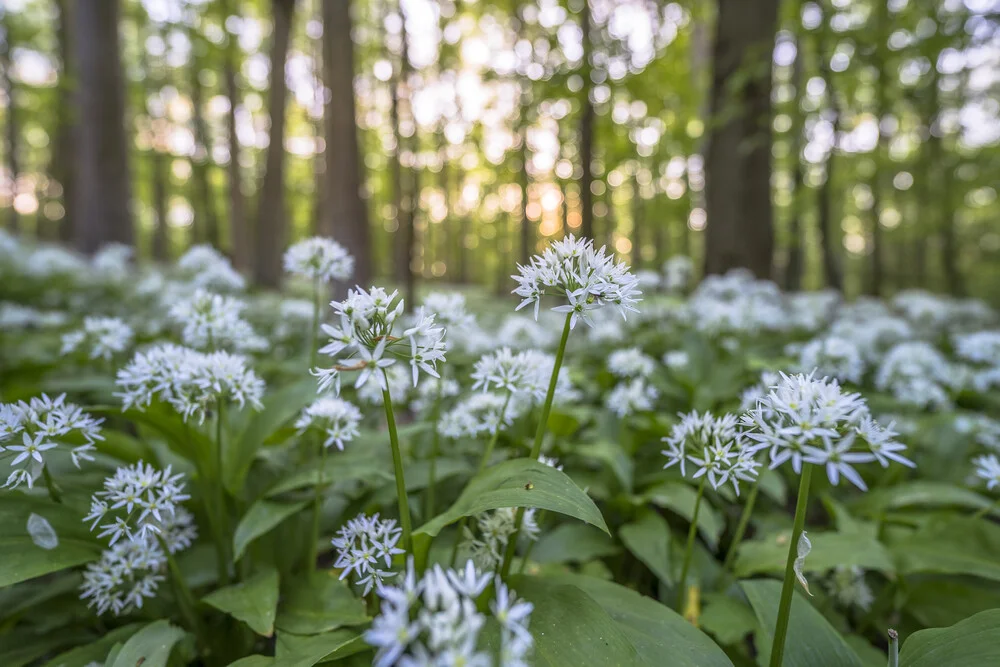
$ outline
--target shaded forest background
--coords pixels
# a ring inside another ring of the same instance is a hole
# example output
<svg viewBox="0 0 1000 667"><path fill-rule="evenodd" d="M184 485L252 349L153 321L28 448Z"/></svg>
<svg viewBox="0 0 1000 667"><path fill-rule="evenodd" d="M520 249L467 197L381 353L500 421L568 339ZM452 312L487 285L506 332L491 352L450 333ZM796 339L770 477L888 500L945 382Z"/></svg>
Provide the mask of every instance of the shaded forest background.
<svg viewBox="0 0 1000 667"><path fill-rule="evenodd" d="M673 254L688 254L708 273L744 266L791 289L831 286L850 293L889 294L911 286L1000 299L1000 3L990 0L506 0L3 0L0 19L0 96L3 130L0 203L4 226L29 237L64 241L87 253L113 241L136 245L139 255L167 261L194 243L212 243L262 286L278 285L284 245L311 234L331 235L357 256L357 283L389 278L412 288L418 282L474 283L507 292L512 265L567 232L596 237L639 268L656 268Z"/></svg>

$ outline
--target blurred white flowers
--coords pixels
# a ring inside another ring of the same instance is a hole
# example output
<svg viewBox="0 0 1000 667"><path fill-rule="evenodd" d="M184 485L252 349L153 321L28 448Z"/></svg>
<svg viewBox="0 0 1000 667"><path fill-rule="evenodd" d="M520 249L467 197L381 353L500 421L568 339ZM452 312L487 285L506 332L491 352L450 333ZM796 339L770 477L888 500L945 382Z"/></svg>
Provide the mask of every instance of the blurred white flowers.
<svg viewBox="0 0 1000 667"><path fill-rule="evenodd" d="M311 429L316 429L324 433L326 439L323 444L325 448L334 443L343 452L345 443L351 441L359 435L359 427L362 417L360 410L353 404L338 397L321 397L305 408L295 422L295 427L301 435Z"/></svg>
<svg viewBox="0 0 1000 667"><path fill-rule="evenodd" d="M381 520L377 513L371 517L361 514L346 523L331 541L337 552L334 567L342 570L339 578L343 580L353 573L356 582L362 587L365 596L375 587L381 588L385 580L396 575L391 570L392 556L406 552L397 546L402 534L401 530L394 519Z"/></svg>
<svg viewBox="0 0 1000 667"><path fill-rule="evenodd" d="M89 358L109 360L115 355L126 351L132 344L135 334L132 328L119 318L109 317L86 317L80 330L75 331L62 335L61 355L67 355L83 347Z"/></svg>
<svg viewBox="0 0 1000 667"><path fill-rule="evenodd" d="M347 281L353 276L354 266L354 259L343 246L331 239L323 237L312 237L293 244L286 251L283 258L285 272L322 282Z"/></svg>

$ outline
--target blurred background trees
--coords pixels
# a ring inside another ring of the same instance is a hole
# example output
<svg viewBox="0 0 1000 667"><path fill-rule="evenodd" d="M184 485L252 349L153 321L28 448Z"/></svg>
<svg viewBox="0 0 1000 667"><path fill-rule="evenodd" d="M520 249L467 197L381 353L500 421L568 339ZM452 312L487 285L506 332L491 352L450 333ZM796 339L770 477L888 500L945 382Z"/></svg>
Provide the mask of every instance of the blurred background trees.
<svg viewBox="0 0 1000 667"><path fill-rule="evenodd" d="M475 283L506 292L512 265L567 232L592 236L642 268L655 268L672 254L690 254L709 273L742 266L794 289L829 286L853 293L885 294L915 286L997 298L1000 281L1000 101L1000 2L988 0L508 0L5 0L0 9L0 93L2 132L0 223L29 236L70 242L86 253L109 241L134 243L142 256L168 260L193 243L212 243L231 255L237 266L265 287L279 283L283 247L312 233L333 236L358 257L358 281L389 277L410 290L420 281Z"/></svg>

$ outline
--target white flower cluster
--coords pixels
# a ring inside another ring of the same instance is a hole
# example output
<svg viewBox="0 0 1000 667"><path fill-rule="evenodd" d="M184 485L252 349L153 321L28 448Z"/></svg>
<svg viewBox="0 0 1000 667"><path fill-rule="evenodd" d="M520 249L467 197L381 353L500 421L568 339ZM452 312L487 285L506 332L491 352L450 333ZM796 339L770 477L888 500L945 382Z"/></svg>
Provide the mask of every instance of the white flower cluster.
<svg viewBox="0 0 1000 667"><path fill-rule="evenodd" d="M133 329L121 319L113 317L85 317L81 330L74 331L63 335L61 340L62 344L61 355L67 355L82 347L86 350L89 358L110 360L114 355L124 352L131 346L135 335Z"/></svg>
<svg viewBox="0 0 1000 667"><path fill-rule="evenodd" d="M312 371L319 379L320 391L332 386L339 396L341 372L360 370L354 387L359 388L372 380L383 390L388 388L384 370L401 358L409 359L414 387L421 371L438 378L437 362L445 360L444 329L435 325L435 316L423 314L415 325L403 331L401 336L394 335L394 328L404 309L404 303L396 291L389 294L383 289L374 287L368 292L360 288L350 290L345 300L330 302L340 319L339 326L322 325L323 331L330 336L330 343L319 351L336 359L333 368L319 368Z"/></svg>
<svg viewBox="0 0 1000 667"><path fill-rule="evenodd" d="M976 414L974 415L957 415L954 421L954 429L958 432L972 437L978 444L990 449L1000 452L1000 422L984 415Z"/></svg>
<svg viewBox="0 0 1000 667"><path fill-rule="evenodd" d="M283 259L285 272L322 282L347 281L354 275L354 259L342 245L331 239L323 237L312 237L294 244L287 249Z"/></svg>
<svg viewBox="0 0 1000 667"><path fill-rule="evenodd" d="M427 295L423 302L421 308L424 313L434 315L436 323L446 328L450 333L454 330L459 330L475 325L475 316L467 311L466 299L464 295L456 292L432 292Z"/></svg>
<svg viewBox="0 0 1000 667"><path fill-rule="evenodd" d="M916 289L907 289L899 292L893 297L891 303L894 309L902 313L906 319L922 330L929 332L937 332L948 327L953 313L953 306L954 302L951 298L933 294L924 290Z"/></svg>
<svg viewBox="0 0 1000 667"><path fill-rule="evenodd" d="M871 588L866 582L864 570L857 566L836 566L825 584L826 589L841 606L847 608L856 607L864 611L869 611L874 601L874 595Z"/></svg>
<svg viewBox="0 0 1000 667"><path fill-rule="evenodd" d="M408 401L414 388L411 383L411 375L410 368L401 364L395 364L382 369L386 376L390 399L394 406L401 406ZM378 382L367 382L357 390L357 397L365 404L381 407L384 403L382 388ZM424 375L423 377L437 379L432 376Z"/></svg>
<svg viewBox="0 0 1000 667"><path fill-rule="evenodd" d="M109 243L100 248L93 256L90 263L93 270L93 275L99 280L107 284L118 284L127 280L131 272L130 264L134 254L134 247L119 243Z"/></svg>
<svg viewBox="0 0 1000 667"><path fill-rule="evenodd" d="M334 567L342 570L339 578L343 580L353 573L358 585L363 586L363 594L367 595L375 586L381 589L385 580L396 575L390 569L393 555L405 553L403 549L396 547L403 533L394 519L381 520L377 513L371 517L361 514L346 523L331 541L338 552Z"/></svg>
<svg viewBox="0 0 1000 667"><path fill-rule="evenodd" d="M781 379L778 373L771 371L762 372L758 383L742 391L741 396L740 412L745 412L757 408L758 404L768 395L771 389L779 383Z"/></svg>
<svg viewBox="0 0 1000 667"><path fill-rule="evenodd" d="M668 446L662 453L667 459L664 469L679 464L682 475L686 475L686 462L697 466L692 478L706 477L715 490L729 482L739 496L739 481L751 482L757 477L759 464L753 459L754 449L737 430L737 416L727 414L718 418L707 412L701 414L694 412L680 415L681 421L672 427L671 434L661 440Z"/></svg>
<svg viewBox="0 0 1000 667"><path fill-rule="evenodd" d="M68 449L74 465L79 468L81 460L94 461L90 453L95 449L94 442L104 439L100 432L101 419L95 419L76 405L65 401L65 393L53 399L44 394L27 402L0 404L0 451L13 456L9 464L13 468L3 488L15 488L24 482L30 489L45 463L45 453L62 445Z"/></svg>
<svg viewBox="0 0 1000 667"><path fill-rule="evenodd" d="M173 322L182 327L181 337L185 345L198 349L210 350L219 348L232 347L238 350L249 350L266 348L268 343L256 334L250 324L241 317L246 305L242 300L218 294L200 288L188 297L179 299L170 309L168 315Z"/></svg>
<svg viewBox="0 0 1000 667"><path fill-rule="evenodd" d="M638 280L624 262L615 262L614 257L607 254L604 246L596 250L591 239L577 239L571 234L561 240L554 242L542 254L533 256L528 265L518 265L519 275L512 276L519 285L512 291L523 299L517 309L533 304L535 319L537 320L542 295L553 294L563 298L569 303L552 308L555 313L571 313L571 329L580 318L588 325L593 325L588 312L610 304L615 305L624 318L628 311L638 312L635 306L641 294L637 287Z"/></svg>
<svg viewBox="0 0 1000 667"><path fill-rule="evenodd" d="M868 302L862 301L842 308L837 319L830 325L829 336L850 341L857 347L867 364L877 364L889 349L899 343L912 339L914 335L913 329L905 320L888 314L880 302L876 302L872 308L864 305Z"/></svg>
<svg viewBox="0 0 1000 667"><path fill-rule="evenodd" d="M449 378L435 378L431 376L424 376L416 388L416 395L410 404L411 411L419 415L428 415L438 400L443 400L460 395L461 387L456 380Z"/></svg>
<svg viewBox="0 0 1000 667"><path fill-rule="evenodd" d="M30 254L23 263L24 274L36 279L47 280L56 280L60 279L74 281L89 274L89 267L86 261L76 253L57 245L39 245Z"/></svg>
<svg viewBox="0 0 1000 667"><path fill-rule="evenodd" d="M897 344L886 355L878 369L875 378L875 385L879 390L891 392L896 399L904 404L922 408L940 409L950 407L951 403L950 391L956 388L956 381L959 377L954 368L940 352L930 344L922 341L912 341Z"/></svg>
<svg viewBox="0 0 1000 667"><path fill-rule="evenodd" d="M859 349L854 343L846 339L834 337L826 337L812 340L801 349L799 357L799 367L807 372L815 368L818 375L831 377L843 382L850 382L857 385L862 381L866 366Z"/></svg>
<svg viewBox="0 0 1000 667"><path fill-rule="evenodd" d="M989 454L976 457L973 461L976 476L983 480L986 484L987 489L991 491L1000 485L1000 458L995 454Z"/></svg>
<svg viewBox="0 0 1000 667"><path fill-rule="evenodd" d="M690 321L697 330L713 336L723 336L729 334L744 334L755 335L763 331L773 331L784 330L790 326L780 290L772 281L756 280L748 270L733 270L723 275L714 275L706 277L694 292L687 305L690 315Z"/></svg>
<svg viewBox="0 0 1000 667"><path fill-rule="evenodd" d="M516 531L515 525L517 508L509 507L481 513L476 518L478 535L467 526L463 529L464 539L462 546L479 568L485 570L496 569L501 565L510 538ZM535 514L535 508L525 508L519 536L521 542L537 541L540 533Z"/></svg>
<svg viewBox="0 0 1000 667"><path fill-rule="evenodd" d="M842 298L840 293L829 289L815 292L799 292L786 295L786 307L792 329L808 332L815 332L829 324Z"/></svg>
<svg viewBox="0 0 1000 667"><path fill-rule="evenodd" d="M536 350L524 350L516 353L504 346L495 352L484 355L475 363L471 376L474 382L473 389L480 389L484 392L495 389L512 395L522 411L534 403L541 402L546 396L555 361L555 356ZM561 401L573 400L577 394L569 377L569 370L564 366L560 368L556 383L556 396Z"/></svg>
<svg viewBox="0 0 1000 667"><path fill-rule="evenodd" d="M0 331L36 328L51 328L63 325L67 319L66 314L58 311L42 311L15 303L0 303Z"/></svg>
<svg viewBox="0 0 1000 667"><path fill-rule="evenodd" d="M455 439L478 436L484 433L495 434L499 429L509 427L517 416L523 413L524 403L511 400L509 396L493 393L476 392L459 401L453 408L440 416L437 426L438 432L445 437Z"/></svg>
<svg viewBox="0 0 1000 667"><path fill-rule="evenodd" d="M300 434L312 429L317 429L325 433L326 439L323 444L325 448L334 443L340 451L344 450L345 443L351 441L359 435L359 426L362 419L362 415L359 409L351 403L338 397L321 397L305 408L295 422L295 426Z"/></svg>
<svg viewBox="0 0 1000 667"><path fill-rule="evenodd" d="M653 358L645 354L637 346L613 351L607 358L607 365L610 372L617 377L626 378L647 378L654 372L656 363Z"/></svg>
<svg viewBox="0 0 1000 667"><path fill-rule="evenodd" d="M679 292L685 290L691 282L694 274L694 264L690 257L683 255L676 255L667 259L664 263L662 269L664 277L663 283L666 289L671 292Z"/></svg>
<svg viewBox="0 0 1000 667"><path fill-rule="evenodd" d="M626 382L620 383L612 389L605 399L605 405L620 418L626 417L641 412L647 412L652 411L659 396L659 391L642 377L637 377Z"/></svg>
<svg viewBox="0 0 1000 667"><path fill-rule="evenodd" d="M198 287L220 291L241 291L245 289L246 283L244 279L233 267L230 261L210 245L197 245L192 247L177 261L176 266L179 271L190 283L194 287Z"/></svg>
<svg viewBox="0 0 1000 667"><path fill-rule="evenodd" d="M90 513L82 520L91 523L91 532L100 528L99 538L109 537L111 546L123 538L129 540L142 540L151 534L161 534L161 523L170 521L180 508L179 503L190 498L184 491L183 473L172 474L171 465L160 471L151 465L139 461L135 465L118 467L114 475L105 479L102 490L95 492L91 499Z"/></svg>
<svg viewBox="0 0 1000 667"><path fill-rule="evenodd" d="M836 486L842 476L863 491L867 486L852 464L877 462L883 467L888 467L890 460L913 468L913 463L901 454L906 446L893 439L897 434L889 427L882 427L871 416L863 398L857 393L844 393L836 381L800 374L792 376L781 374L779 383L751 410L741 418L749 438L758 443L756 449L769 449L770 465L772 469L790 460L795 473L801 472L803 462L825 466L829 481Z"/></svg>
<svg viewBox="0 0 1000 667"><path fill-rule="evenodd" d="M993 388L1000 387L1000 331L992 330L959 335L954 338L955 351L957 356L978 366L973 372L971 383L978 392L986 392Z"/></svg>
<svg viewBox="0 0 1000 667"><path fill-rule="evenodd" d="M376 648L374 667L415 667L431 665L465 665L472 667L527 667L533 643L533 639L528 628L533 605L519 598L493 573L478 574L470 560L463 571L445 570L437 564L417 580L411 559L406 574L399 587L383 586L378 591L382 600L381 611L364 635L368 644ZM478 609L477 600L493 581L496 594L488 606L492 618L499 626L500 636L499 657L496 649L481 645L481 633L487 622L486 614Z"/></svg>
<svg viewBox="0 0 1000 667"><path fill-rule="evenodd" d="M242 409L247 403L259 410L265 386L263 381L248 367L244 357L221 351L207 354L169 343L165 343L137 353L129 363L117 373L116 383L123 391L115 395L123 399L123 409L135 408L146 409L154 398L169 404L187 420L193 416L203 423L207 411L221 401L236 402Z"/></svg>

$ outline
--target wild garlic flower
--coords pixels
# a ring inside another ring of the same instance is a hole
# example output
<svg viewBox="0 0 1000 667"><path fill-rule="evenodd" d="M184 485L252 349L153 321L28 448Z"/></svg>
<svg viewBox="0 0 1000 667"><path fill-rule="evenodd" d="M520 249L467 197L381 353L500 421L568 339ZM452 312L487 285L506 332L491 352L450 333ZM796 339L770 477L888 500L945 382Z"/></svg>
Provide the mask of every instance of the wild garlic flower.
<svg viewBox="0 0 1000 667"><path fill-rule="evenodd" d="M395 364L385 368L384 371L387 377L388 391L393 405L400 406L404 404L410 399L413 388L411 381L410 369L402 364ZM375 406L383 406L384 400L380 384L376 382L368 382L357 389L357 397L364 404ZM423 376L432 379L437 379L430 376Z"/></svg>
<svg viewBox="0 0 1000 667"><path fill-rule="evenodd" d="M893 439L897 434L889 428L884 428L872 419L864 400L858 393L844 393L836 381L802 374L789 376L781 373L781 381L751 410L742 417L741 421L749 438L756 442L758 450L768 449L772 470L790 460L795 472L800 474L803 462L824 466L831 484L838 485L841 475L861 490L867 490L865 483L852 466L859 463L877 462L887 468L890 461L913 467L913 463L900 454L906 447Z"/></svg>
<svg viewBox="0 0 1000 667"><path fill-rule="evenodd" d="M80 598L88 601L88 607L96 607L97 614L102 615L110 611L117 617L142 608L145 600L155 598L159 586L165 579L164 573L166 557L160 544L154 539L122 540L104 551L98 561L87 565L83 575Z"/></svg>
<svg viewBox="0 0 1000 667"><path fill-rule="evenodd" d="M479 514L476 518L477 530L473 531L467 525L463 530L463 547L478 568L486 570L497 569L502 563L509 540L516 532L515 523L517 508L510 507L497 509ZM519 539L520 543L536 541L540 533L535 508L525 508Z"/></svg>
<svg viewBox="0 0 1000 667"><path fill-rule="evenodd" d="M825 587L830 595L844 608L856 607L864 611L869 611L874 601L874 595L871 588L865 580L865 571L857 566L837 566L825 582Z"/></svg>
<svg viewBox="0 0 1000 667"><path fill-rule="evenodd" d="M946 408L951 406L950 390L956 388L956 378L955 369L938 350L928 343L921 341L899 343L893 347L883 359L875 377L875 385L879 390L891 392L896 399L904 404L922 408Z"/></svg>
<svg viewBox="0 0 1000 667"><path fill-rule="evenodd" d="M747 388L741 392L740 403L740 408L741 412L745 412L757 408L759 403L768 395L771 390L779 384L781 378L778 373L770 371L765 371L761 373L760 380L757 384Z"/></svg>
<svg viewBox="0 0 1000 667"><path fill-rule="evenodd" d="M81 348L85 349L89 358L110 360L115 355L126 351L132 344L135 334L132 328L119 318L109 317L86 317L83 322L82 329L62 335L62 344L61 355L67 355Z"/></svg>
<svg viewBox="0 0 1000 667"><path fill-rule="evenodd" d="M686 289L691 282L694 272L694 266L690 257L682 255L675 255L665 261L662 268L664 276L664 285L667 290L673 292L677 292Z"/></svg>
<svg viewBox="0 0 1000 667"><path fill-rule="evenodd" d="M15 488L24 483L30 488L45 464L46 453L59 447L67 448L75 466L79 469L81 460L93 461L94 442L105 438L100 433L101 419L96 419L83 411L79 406L65 401L65 393L53 399L44 394L27 402L0 404L0 451L12 457L9 463L12 471L2 488Z"/></svg>
<svg viewBox="0 0 1000 667"><path fill-rule="evenodd" d="M178 300L170 309L168 315L175 324L182 327L181 337L185 345L196 349L209 350L230 347L240 350L245 350L259 348L259 338L249 323L241 317L247 303L239 299L210 292L199 288L191 296Z"/></svg>
<svg viewBox="0 0 1000 667"><path fill-rule="evenodd" d="M322 431L327 436L323 444L327 448L334 443L340 451L344 450L345 443L351 441L359 435L359 426L362 419L362 414L356 406L349 402L338 397L321 397L305 408L294 424L300 435L311 429Z"/></svg>
<svg viewBox="0 0 1000 667"><path fill-rule="evenodd" d="M337 552L337 558L333 566L342 570L339 578L343 580L353 573L355 581L363 588L363 594L367 595L374 587L381 589L386 579L393 577L395 573L391 571L392 556L406 552L397 545L403 533L394 519L381 520L377 513L371 517L361 514L347 522L331 541Z"/></svg>
<svg viewBox="0 0 1000 667"><path fill-rule="evenodd" d="M1000 364L1000 331L992 330L958 335L953 338L956 355L962 359L977 364L995 365Z"/></svg>
<svg viewBox="0 0 1000 667"><path fill-rule="evenodd" d="M640 299L641 293L637 287L638 281L624 262L615 262L614 257L607 254L604 246L595 251L593 240L577 239L571 234L562 240L554 242L540 255L533 256L528 265L518 265L519 275L512 276L519 286L512 291L523 299L517 309L534 304L534 319L538 319L541 297L547 294L555 295L568 302L552 309L554 313L571 313L570 327L574 328L579 319L592 326L590 311L613 304L625 318L628 311L638 312L635 306Z"/></svg>
<svg viewBox="0 0 1000 667"><path fill-rule="evenodd" d="M1000 421L991 418L981 414L956 415L952 426L956 432L971 436L978 444L993 450L1000 452Z"/></svg>
<svg viewBox="0 0 1000 667"><path fill-rule="evenodd" d="M691 478L696 479L704 476L715 490L728 483L732 484L734 491L739 496L739 481L753 482L757 478L759 464L754 459L754 447L736 429L737 417L728 414L718 418L707 412L700 415L696 411L681 416L681 422L673 426L670 436L663 439L668 448L661 451L667 459L664 469L679 463L682 475L686 475L686 463L696 466Z"/></svg>
<svg viewBox="0 0 1000 667"><path fill-rule="evenodd" d="M248 404L257 410L263 408L261 401L265 387L264 383L247 364L245 357L220 351L207 354L172 344L165 343L136 354L126 366L118 371L116 383L123 391L115 395L123 399L123 409L135 408L144 411L155 398L168 404L187 420L193 417L203 422L209 410L216 408L220 402L235 403L242 409Z"/></svg>
<svg viewBox="0 0 1000 667"><path fill-rule="evenodd" d="M554 347L558 337L558 330L551 329L520 313L512 313L502 320L496 332L496 340L515 349L546 349Z"/></svg>
<svg viewBox="0 0 1000 667"><path fill-rule="evenodd" d="M432 292L426 296L421 307L424 314L433 315L435 319L435 323L443 327L450 332L470 326L475 323L475 316L467 311L466 299L463 294L456 292Z"/></svg>
<svg viewBox="0 0 1000 667"><path fill-rule="evenodd" d="M905 320L882 311L871 313L862 308L852 311L842 307L839 319L835 320L830 327L829 336L848 340L855 344L868 364L877 364L890 348L902 342L912 339L915 334L909 323Z"/></svg>
<svg viewBox="0 0 1000 667"><path fill-rule="evenodd" d="M813 339L803 347L799 355L799 367L807 372L816 368L817 374L833 378L843 382L849 382L856 385L861 384L866 365L857 346L849 340L835 337Z"/></svg>
<svg viewBox="0 0 1000 667"><path fill-rule="evenodd" d="M521 404L512 400L507 396L501 394L476 392L459 401L452 409L442 414L437 424L438 432L445 437L455 439L467 437L476 437L485 433L493 435L500 429L509 427L522 412Z"/></svg>
<svg viewBox="0 0 1000 667"><path fill-rule="evenodd" d="M0 303L0 331L19 330L33 328L52 328L62 326L68 319L65 313L57 311L42 311L15 303Z"/></svg>
<svg viewBox="0 0 1000 667"><path fill-rule="evenodd" d="M102 490L95 492L91 499L90 513L82 520L91 523L91 532L99 530L98 538L109 537L111 546L122 539L141 540L164 532L164 527L174 527L181 502L190 498L184 491L183 473L173 474L169 465L162 471L140 461L134 465L118 467L114 475L105 479ZM186 512L180 516L191 517Z"/></svg>
<svg viewBox="0 0 1000 667"><path fill-rule="evenodd" d="M664 365L674 371L680 370L686 368L690 362L689 354L687 352L680 350L673 351L670 351L664 354L662 360Z"/></svg>
<svg viewBox="0 0 1000 667"><path fill-rule="evenodd" d="M318 351L335 358L335 365L331 368L318 368L311 371L319 380L319 390L324 390L332 386L336 395L340 393L341 373L359 371L354 387L359 388L372 381L384 390L389 388L383 371L401 359L408 359L411 369L413 386L416 386L421 372L438 378L437 363L445 360L444 328L436 326L434 316L425 314L411 327L395 335L396 324L403 312L405 302L398 298L398 290L389 294L383 289L374 287L368 292L360 288L349 290L346 300L330 302L340 320L338 326L322 325L322 329L330 338L330 343Z"/></svg>
<svg viewBox="0 0 1000 667"><path fill-rule="evenodd" d="M108 243L102 247L95 253L90 262L93 276L105 283L117 284L127 280L131 272L131 263L135 250L132 246L119 243Z"/></svg>
<svg viewBox="0 0 1000 667"><path fill-rule="evenodd" d="M192 286L218 291L241 291L245 289L246 283L244 279L233 267L229 259L224 256L211 246L202 244L191 247L177 262L176 266L180 273L189 281Z"/></svg>
<svg viewBox="0 0 1000 667"><path fill-rule="evenodd" d="M466 665L470 667L520 667L528 664L533 639L528 628L533 605L518 598L501 580L490 573L479 574L470 561L463 570L446 570L436 564L417 579L411 558L405 576L398 587L382 586L377 590L381 599L380 612L364 635L366 642L376 648L374 667L433 665ZM494 664L498 649L482 639L482 631L487 622L487 613L478 611L477 602L492 581L496 593L488 605L489 614L499 627L499 660Z"/></svg>
<svg viewBox="0 0 1000 667"><path fill-rule="evenodd" d="M629 381L621 383L614 387L605 400L605 406L620 418L626 417L641 412L648 412L653 410L659 394L658 390L641 377L637 377Z"/></svg>
<svg viewBox="0 0 1000 667"><path fill-rule="evenodd" d="M354 274L354 259L344 247L332 239L318 236L303 240L290 246L286 251L283 258L285 271L291 274L323 282L348 281Z"/></svg>
<svg viewBox="0 0 1000 667"><path fill-rule="evenodd" d="M411 411L419 415L425 415L430 413L439 399L443 400L460 395L461 387L457 381L451 378L435 378L431 376L424 376L415 390L416 395L410 404Z"/></svg>
<svg viewBox="0 0 1000 667"><path fill-rule="evenodd" d="M986 483L987 490L991 491L1000 486L1000 458L994 454L977 456L973 461L975 468L975 474Z"/></svg>
<svg viewBox="0 0 1000 667"><path fill-rule="evenodd" d="M641 349L636 347L614 350L608 357L607 365L610 372L617 377L626 378L648 378L654 372L656 363L654 359L643 353Z"/></svg>

